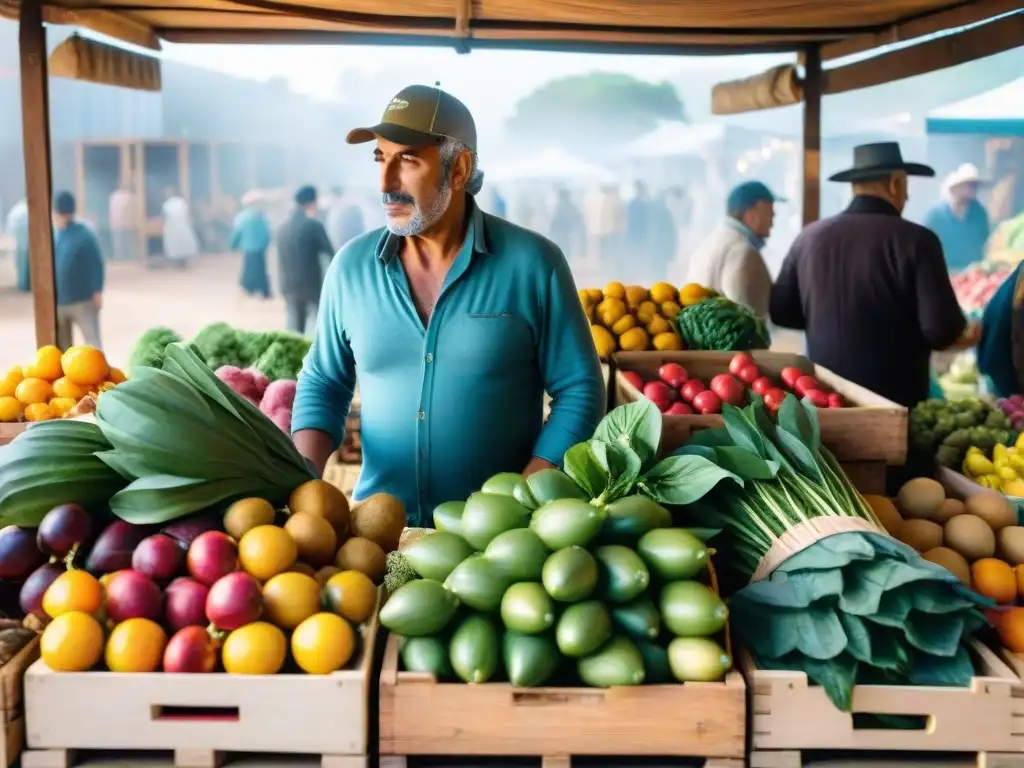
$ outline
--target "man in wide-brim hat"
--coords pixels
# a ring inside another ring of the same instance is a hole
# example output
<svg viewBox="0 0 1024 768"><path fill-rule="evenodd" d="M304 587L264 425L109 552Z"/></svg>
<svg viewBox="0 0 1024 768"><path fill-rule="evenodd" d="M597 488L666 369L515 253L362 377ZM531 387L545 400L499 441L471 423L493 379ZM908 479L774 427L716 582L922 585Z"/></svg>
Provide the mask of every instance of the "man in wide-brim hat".
<svg viewBox="0 0 1024 768"><path fill-rule="evenodd" d="M922 164L905 162L896 142L856 146L853 167L832 176L830 180L852 183L854 197L847 209L838 215L809 225L794 241L772 289L770 312L774 324L806 331L808 357L840 375L909 408L928 396L931 352L959 345L973 345L978 331L968 325L952 289L939 240L931 230L903 219L909 176L934 176L934 170Z"/></svg>

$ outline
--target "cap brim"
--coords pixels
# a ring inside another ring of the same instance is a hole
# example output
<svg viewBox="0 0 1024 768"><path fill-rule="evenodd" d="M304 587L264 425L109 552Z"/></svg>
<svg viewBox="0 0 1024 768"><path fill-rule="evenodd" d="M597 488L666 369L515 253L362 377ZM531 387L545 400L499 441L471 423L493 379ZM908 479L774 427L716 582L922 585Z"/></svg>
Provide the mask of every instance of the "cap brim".
<svg viewBox="0 0 1024 768"><path fill-rule="evenodd" d="M439 141L444 137L389 123L382 123L372 127L354 129L348 133L345 141L349 144L358 144L365 143L381 138L394 143L409 146L422 146Z"/></svg>

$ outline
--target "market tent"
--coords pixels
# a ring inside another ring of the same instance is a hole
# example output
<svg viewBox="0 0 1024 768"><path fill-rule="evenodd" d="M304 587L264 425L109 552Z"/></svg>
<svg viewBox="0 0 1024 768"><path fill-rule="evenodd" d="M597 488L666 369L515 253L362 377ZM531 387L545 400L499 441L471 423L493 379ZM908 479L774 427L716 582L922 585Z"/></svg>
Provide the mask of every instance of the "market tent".
<svg viewBox="0 0 1024 768"><path fill-rule="evenodd" d="M928 133L959 134L980 134L1024 137L1024 76L1016 80L989 91L935 110L927 116L926 129Z"/></svg>
<svg viewBox="0 0 1024 768"><path fill-rule="evenodd" d="M502 164L486 170L487 179L500 182L523 181L556 180L578 182L597 182L614 181L614 176L606 169L586 162L555 148L548 148L536 154L517 162Z"/></svg>

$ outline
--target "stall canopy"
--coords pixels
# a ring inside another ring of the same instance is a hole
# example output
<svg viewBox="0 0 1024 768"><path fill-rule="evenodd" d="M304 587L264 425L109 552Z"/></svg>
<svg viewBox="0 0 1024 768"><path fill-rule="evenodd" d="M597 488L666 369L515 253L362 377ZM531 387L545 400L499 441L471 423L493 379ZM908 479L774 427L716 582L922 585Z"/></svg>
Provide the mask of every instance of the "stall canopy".
<svg viewBox="0 0 1024 768"><path fill-rule="evenodd" d="M926 132L934 134L975 134L1024 137L1024 77L978 95L935 110L928 115L926 122Z"/></svg>
<svg viewBox="0 0 1024 768"><path fill-rule="evenodd" d="M502 182L517 181L569 181L578 183L591 182L605 182L614 181L614 176L604 168L587 162L568 154L558 148L549 148L516 162L498 165L487 170L486 174L489 179Z"/></svg>

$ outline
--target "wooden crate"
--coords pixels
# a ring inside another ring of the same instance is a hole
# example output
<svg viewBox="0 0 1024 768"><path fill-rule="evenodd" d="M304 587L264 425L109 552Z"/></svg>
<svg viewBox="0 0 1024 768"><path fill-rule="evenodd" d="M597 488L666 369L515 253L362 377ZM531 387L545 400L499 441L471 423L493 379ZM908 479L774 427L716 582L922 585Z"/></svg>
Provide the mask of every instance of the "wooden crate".
<svg viewBox="0 0 1024 768"><path fill-rule="evenodd" d="M572 756L685 756L705 758L705 768L742 768L745 754L746 722L745 683L735 670L721 683L695 683L607 688L517 688L505 683L439 683L432 674L399 671L399 637L390 634L385 646L380 683L380 768L404 768L408 755L540 756L545 768L569 768Z"/></svg>
<svg viewBox="0 0 1024 768"><path fill-rule="evenodd" d="M26 670L40 657L38 634L0 668L0 710L3 714L4 737L0 741L0 766L7 768L17 761L24 747L25 737L25 725L22 683ZM22 626L21 621L0 620L0 630Z"/></svg>
<svg viewBox="0 0 1024 768"><path fill-rule="evenodd" d="M836 409L818 409L822 440L840 462L865 462L900 465L906 462L908 437L908 413L907 409L841 377L825 368L816 366L803 356L789 353L762 351L750 353L764 374L778 380L782 369L793 366L812 374L830 389L839 393L856 406ZM644 395L622 376L622 370L636 371L648 380L656 378L658 367L669 362L679 363L689 373L707 382L715 375L728 372L728 364L735 352L626 352L613 354L612 363L615 374L615 404L635 401ZM720 415L665 415L663 419L663 450L673 450L686 442L693 430L718 427L724 424Z"/></svg>
<svg viewBox="0 0 1024 768"><path fill-rule="evenodd" d="M969 687L855 686L853 697L853 712L876 714L926 715L928 719L925 730L856 729L851 714L837 710L820 687L811 684L802 672L759 670L746 652L738 656L752 696L751 768L801 768L803 751L822 750L848 750L869 757L871 752L905 751L914 753L914 763L922 762L921 753L977 752L979 766L1013 768L1024 766L1024 685L994 652L978 642L971 642L978 673Z"/></svg>
<svg viewBox="0 0 1024 768"><path fill-rule="evenodd" d="M22 756L22 768L68 768L74 764L77 750L173 750L176 767L213 768L220 765L226 753L243 752L320 755L322 768L368 768L369 697L378 627L376 615L362 628L362 649L352 668L327 675L285 674L254 676L221 674L116 673L108 672L57 673L50 670L41 660L31 666L25 676L25 698L27 749Z"/></svg>

